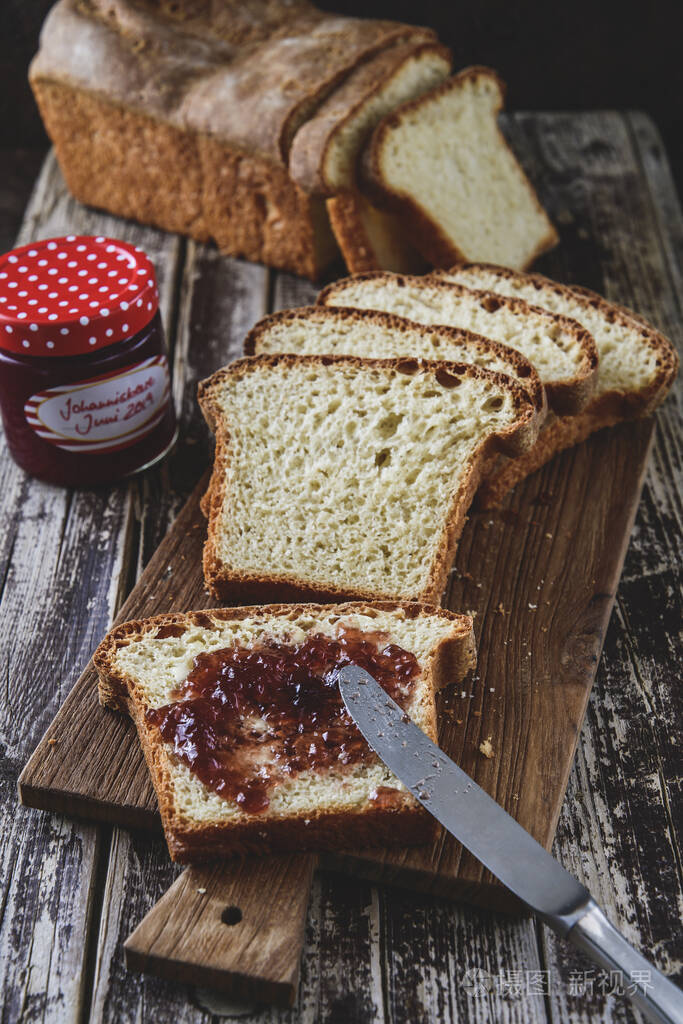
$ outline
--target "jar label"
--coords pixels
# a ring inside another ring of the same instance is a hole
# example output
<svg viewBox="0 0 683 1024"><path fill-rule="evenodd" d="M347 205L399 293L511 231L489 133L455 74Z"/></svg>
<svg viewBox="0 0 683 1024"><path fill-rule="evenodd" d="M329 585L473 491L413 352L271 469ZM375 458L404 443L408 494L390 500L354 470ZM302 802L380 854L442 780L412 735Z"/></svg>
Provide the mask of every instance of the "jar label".
<svg viewBox="0 0 683 1024"><path fill-rule="evenodd" d="M170 384L166 356L160 355L102 376L46 389L34 395L25 403L24 410L27 421L39 437L66 451L83 452L111 451L126 448L150 432L164 416L170 396Z"/></svg>

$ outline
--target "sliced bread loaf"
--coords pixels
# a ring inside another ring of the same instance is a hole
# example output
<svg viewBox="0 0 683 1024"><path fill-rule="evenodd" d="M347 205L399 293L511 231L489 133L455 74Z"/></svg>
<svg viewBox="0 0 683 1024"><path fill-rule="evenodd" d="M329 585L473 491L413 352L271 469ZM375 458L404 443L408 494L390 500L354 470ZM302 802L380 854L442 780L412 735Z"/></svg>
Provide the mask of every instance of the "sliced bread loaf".
<svg viewBox="0 0 683 1024"><path fill-rule="evenodd" d="M495 295L491 292L474 290L430 277L424 278L374 272L334 282L321 292L317 301L321 305L363 308L390 312L424 324L450 326L473 331L499 342L522 353L536 369L546 389L549 407L559 413L572 414L582 409L594 391L598 360L594 341L588 331L573 320L533 306L521 299Z"/></svg>
<svg viewBox="0 0 683 1024"><path fill-rule="evenodd" d="M558 237L529 182L498 127L497 118L504 102L504 86L495 73L488 68L471 67L447 80L428 93L398 108L378 124L363 157L364 180L371 197L403 216L409 226L411 239L431 264L444 268L459 260L483 260L520 268L528 267L537 256L557 243Z"/></svg>
<svg viewBox="0 0 683 1024"><path fill-rule="evenodd" d="M475 662L471 618L419 605L377 604L245 607L164 615L119 626L106 637L95 654L102 703L132 715L153 781L171 857L181 862L197 862L224 855L296 848L342 848L350 845L405 844L429 841L433 834L432 819L370 750L343 709L333 671L353 659L373 673L427 735L437 741L433 689L460 680Z"/></svg>
<svg viewBox="0 0 683 1024"><path fill-rule="evenodd" d="M455 328L421 325L394 315L373 310L320 306L311 306L281 311L264 318L253 327L244 341L245 356L279 353L333 355L351 355L363 358L385 359L399 357L467 363L510 376L528 391L541 417L546 413L545 391L538 375L527 359L518 351L469 331Z"/></svg>
<svg viewBox="0 0 683 1024"><path fill-rule="evenodd" d="M540 275L517 273L506 268L482 264L464 264L438 274L440 278L473 288L487 289L498 294L520 298L575 320L590 331L595 341L600 360L595 392L590 402L579 416L551 418L532 450L503 467L483 484L479 497L486 504L496 504L508 490L524 477L539 468L557 452L582 441L593 432L623 420L650 414L665 398L677 373L678 358L672 343L639 315L610 303L593 292L560 284Z"/></svg>
<svg viewBox="0 0 683 1024"><path fill-rule="evenodd" d="M406 360L360 360L354 357L277 355L248 358L229 365L199 386L199 402L216 438L216 456L206 504L209 520L203 572L211 594L226 602L271 600L360 598L438 601L441 597L467 510L482 473L483 464L496 449L513 455L530 447L537 435L537 411L526 391L509 378L473 366Z"/></svg>

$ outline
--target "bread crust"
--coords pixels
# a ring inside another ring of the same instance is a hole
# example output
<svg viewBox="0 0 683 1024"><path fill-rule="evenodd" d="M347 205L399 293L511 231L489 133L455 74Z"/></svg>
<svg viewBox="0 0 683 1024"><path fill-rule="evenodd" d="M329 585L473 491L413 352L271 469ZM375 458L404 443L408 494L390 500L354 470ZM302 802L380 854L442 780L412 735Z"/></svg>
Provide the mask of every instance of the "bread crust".
<svg viewBox="0 0 683 1024"><path fill-rule="evenodd" d="M258 612L265 617L330 614L330 605L275 605L167 614L121 624L108 634L95 652L94 661L99 677L100 703L129 714L134 722L156 791L162 822L172 859L184 863L198 863L221 856L292 849L340 849L351 844L371 846L430 842L435 833L435 821L407 792L397 791L383 808L368 806L354 814L327 811L323 808L285 816L251 815L242 812L238 821L228 824L217 822L201 824L185 821L175 806L172 776L173 754L146 719L146 702L132 680L117 668L116 651L132 639L154 633L162 625L214 627L216 622L238 620ZM421 703L427 719L427 733L436 743L437 733L435 707L424 702L436 689L460 680L475 663L472 619L439 608L396 602L378 603L345 603L335 610L340 616L400 611L411 618L426 614L438 616L453 623L453 631L439 643L423 676L425 694Z"/></svg>
<svg viewBox="0 0 683 1024"><path fill-rule="evenodd" d="M283 310L264 317L248 332L243 344L244 356L265 354L258 350L262 339L274 325L302 320L314 322L353 322L379 325L388 330L399 332L405 330L407 324L412 333L423 334L432 334L436 331L446 338L472 347L473 351L492 354L508 361L513 369L515 379L530 395L541 421L545 416L547 409L545 391L537 373L530 362L518 351L474 332L452 327L433 327L413 322L397 315L375 310L315 305Z"/></svg>
<svg viewBox="0 0 683 1024"><path fill-rule="evenodd" d="M289 148L297 128L314 113L320 103L360 64L387 47L403 42L417 33L428 38L432 31L388 20L345 17L326 13L303 1L265 4L248 0L242 4L210 5L193 23L164 18L163 13L128 0L103 5L94 0L60 0L51 11L41 33L40 50L30 69L31 82L46 78L111 97L126 106L188 128L215 136L242 152L256 153L287 167Z"/></svg>
<svg viewBox="0 0 683 1024"><path fill-rule="evenodd" d="M585 303L588 309L596 310L611 323L622 324L629 332L638 331L641 341L657 353L657 370L653 379L645 387L630 391L611 389L597 393L580 413L571 417L550 417L544 425L534 446L521 456L501 466L499 461L483 482L477 495L477 504L484 508L495 507L517 483L539 469L560 452L585 440L593 433L625 421L649 416L664 401L678 372L679 358L671 342L641 315L626 307L612 303L585 287L565 285L539 274L522 274L496 265L480 263L469 263L452 268L457 271L470 268L490 272L511 280L522 280L539 289L539 305L543 306L543 291L550 289L559 295L568 295L574 302Z"/></svg>
<svg viewBox="0 0 683 1024"><path fill-rule="evenodd" d="M353 274L376 270L389 270L401 273L420 273L427 269L426 261L412 245L398 217L386 211L375 211L392 220L398 237L391 237L392 255L391 265L383 265L370 236L364 218L363 204L369 202L358 191L346 190L326 199L326 208L331 227L349 273Z"/></svg>
<svg viewBox="0 0 683 1024"><path fill-rule="evenodd" d="M126 108L101 96L57 82L42 80L33 82L34 93L70 191L81 202L173 232L182 233L203 242L214 239L223 253L267 264L317 280L338 255L322 201L303 192L292 182L283 166L260 156L238 152L224 143Z"/></svg>
<svg viewBox="0 0 683 1024"><path fill-rule="evenodd" d="M203 554L203 567L206 584L213 597L226 603L273 601L314 600L327 603L343 600L383 601L396 599L434 604L440 601L465 521L467 511L487 466L495 453L516 454L531 447L538 435L538 421L534 404L526 391L509 377L471 365L409 359L365 360L352 356L302 356L279 354L248 357L230 364L199 384L198 391L199 404L210 427L216 435L216 450L213 470L202 508L208 516L208 532ZM433 564L423 590L415 594L404 594L373 592L300 577L231 569L223 564L218 551L220 512L225 502L229 501L228 470L231 454L230 425L224 421L214 396L226 378L263 370L280 365L287 367L297 365L323 366L344 365L365 368L382 368L404 373L432 373L489 380L512 392L520 414L518 420L503 431L488 436L473 452L460 490L455 494L437 546L439 553Z"/></svg>
<svg viewBox="0 0 683 1024"><path fill-rule="evenodd" d="M319 108L314 116L301 126L294 137L289 156L289 170L293 180L307 191L330 196L337 192L337 186L329 180L326 165L329 150L335 138L364 105L385 88L407 63L424 53L431 53L442 57L448 69L452 63L449 49L437 42L434 32L422 33L417 29L414 38L383 51L373 58L359 65L346 80ZM361 146L367 141L367 135Z"/></svg>
<svg viewBox="0 0 683 1024"><path fill-rule="evenodd" d="M666 397L677 374L679 365L678 355L670 340L639 314L625 307L610 302L598 294L581 286L563 284L537 273L522 273L492 264L478 263L466 263L453 267L454 271L472 269L495 273L499 276L511 280L519 280L532 285L539 290L538 306L543 308L543 292L548 289L594 310L611 323L621 324L629 331L637 330L643 344L657 353L657 371L652 381L645 387L636 391L611 390L607 391L597 391L585 410L588 422L592 415L605 426L610 425L607 420L629 419L649 415ZM439 270L429 277L439 279Z"/></svg>
<svg viewBox="0 0 683 1024"><path fill-rule="evenodd" d="M361 176L364 187L376 203L400 214L408 224L410 236L416 246L432 266L445 268L468 257L445 233L441 227L411 195L394 190L384 180L381 165L383 147L391 131L398 125L405 114L419 109L422 104L478 78L485 77L495 82L499 93L499 101L494 111L494 116L503 109L506 89L505 84L493 69L478 64L464 69L422 96L403 105L379 122L361 158ZM544 210L533 187L527 179L529 193L537 210L547 223L547 229L522 269L532 265L539 256L559 243L559 235ZM524 178L524 172L502 133L496 124L500 143L508 150Z"/></svg>
<svg viewBox="0 0 683 1024"><path fill-rule="evenodd" d="M491 311L503 307L524 315L532 313L545 319L550 318L577 341L581 351L580 367L573 378L544 382L549 407L559 414L574 414L586 406L595 391L598 371L598 354L592 335L576 321L560 316L516 298L510 298L490 292L467 288L441 279L436 275L429 275L425 278L413 277L379 271L373 271L333 282L321 290L315 304L335 306L337 293L342 292L350 280L354 283L366 281L391 281L396 287L419 286L426 281L430 286L456 295L477 296L484 309Z"/></svg>

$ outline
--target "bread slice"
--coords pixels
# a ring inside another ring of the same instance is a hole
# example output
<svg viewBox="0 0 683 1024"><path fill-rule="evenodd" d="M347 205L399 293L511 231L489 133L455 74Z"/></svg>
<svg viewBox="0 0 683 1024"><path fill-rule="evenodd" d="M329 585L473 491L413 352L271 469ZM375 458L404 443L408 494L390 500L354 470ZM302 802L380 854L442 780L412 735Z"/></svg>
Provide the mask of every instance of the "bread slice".
<svg viewBox="0 0 683 1024"><path fill-rule="evenodd" d="M416 29L414 39L392 47L359 65L298 130L294 137L289 157L289 168L292 179L306 191L330 195L356 187L356 163L362 148L380 119L401 104L426 92L447 77L452 66L449 50L432 39L421 40Z"/></svg>
<svg viewBox="0 0 683 1024"><path fill-rule="evenodd" d="M498 127L497 117L504 103L504 85L492 69L472 66L385 117L377 126L363 158L364 177L371 198L404 216L414 243L432 265L444 268L461 259L494 262L517 268L526 268L543 252L557 244L558 237L529 182Z"/></svg>
<svg viewBox="0 0 683 1024"><path fill-rule="evenodd" d="M305 599L332 601L344 598L440 601L466 514L486 460L496 450L517 454L531 446L538 432L536 408L525 390L509 378L471 366L411 360L361 360L351 356L256 356L233 363L199 385L199 405L216 436L216 456L205 508L209 518L203 570L210 593L226 603Z"/></svg>
<svg viewBox="0 0 683 1024"><path fill-rule="evenodd" d="M665 398L677 373L678 357L671 342L639 315L610 303L598 295L585 289L559 284L541 275L517 273L506 268L482 264L464 264L438 274L440 278L464 285L522 299L576 320L590 331L595 341L600 360L595 394L579 416L554 418L550 420L533 448L519 459L507 464L483 484L479 497L485 505L497 504L504 494L521 479L537 469L559 451L583 440L595 431L624 420L649 415Z"/></svg>
<svg viewBox="0 0 683 1024"><path fill-rule="evenodd" d="M424 260L410 242L397 217L374 207L358 190L356 168L359 156L374 127L384 115L406 101L425 93L448 75L451 68L450 52L432 39L420 41L416 39L390 48L360 65L297 132L290 151L289 168L293 180L306 191L328 195L327 210L332 228L349 272L382 269L414 273L425 268Z"/></svg>
<svg viewBox="0 0 683 1024"><path fill-rule="evenodd" d="M336 281L322 290L317 300L320 305L373 309L394 313L422 324L451 326L476 332L521 352L536 369L546 389L549 407L559 413L570 414L578 412L587 402L594 391L598 360L595 344L589 332L574 321L531 305L522 299L499 296L490 292L473 290L431 277L424 278L376 272Z"/></svg>
<svg viewBox="0 0 683 1024"><path fill-rule="evenodd" d="M281 353L304 355L351 355L363 358L383 359L401 357L467 363L510 376L529 393L541 418L546 412L545 391L538 375L527 359L519 352L482 336L462 329L421 325L393 315L372 310L319 306L312 306L286 310L265 317L254 326L244 341L245 356Z"/></svg>
<svg viewBox="0 0 683 1024"><path fill-rule="evenodd" d="M375 207L360 192L348 190L326 200L327 213L332 230L349 272L356 273L378 270L412 274L425 272L428 268L426 261L412 244L399 218L393 214Z"/></svg>
<svg viewBox="0 0 683 1024"><path fill-rule="evenodd" d="M475 662L471 619L442 610L415 605L357 603L338 605L276 605L169 614L122 624L107 636L95 653L101 703L132 715L153 781L171 857L180 862L199 862L223 855L300 848L340 848L351 845L404 844L430 841L433 835L433 820L368 748L347 716L333 721L338 733L321 741L300 686L291 674L271 689L268 654L291 655L306 643L336 643L324 659L329 693L330 668L343 662L343 642L351 642L350 655L361 662L363 649L379 661L390 660L389 679L397 664L409 667L398 697L411 718L436 742L434 689L461 679ZM227 684L208 660L234 654L237 648L261 657L252 686L243 687L239 664ZM197 703L206 698L206 690L191 689L187 676L199 665L212 689L216 683L225 703L218 703L218 721L210 718L217 706L210 696L206 718ZM202 724L208 717L219 744L212 778L202 774ZM226 704L240 708L223 728L219 717ZM318 672L305 684L316 694L326 691ZM297 721L287 714L290 694L301 711ZM339 742L359 744L347 762ZM182 722L182 735L172 727L174 722ZM355 641L364 645L359 659Z"/></svg>

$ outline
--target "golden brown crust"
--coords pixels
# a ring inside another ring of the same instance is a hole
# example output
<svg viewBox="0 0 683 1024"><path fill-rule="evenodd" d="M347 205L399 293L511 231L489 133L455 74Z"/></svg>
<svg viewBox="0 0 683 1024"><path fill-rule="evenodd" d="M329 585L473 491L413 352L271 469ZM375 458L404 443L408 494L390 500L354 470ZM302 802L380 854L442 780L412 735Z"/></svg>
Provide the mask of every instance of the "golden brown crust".
<svg viewBox="0 0 683 1024"><path fill-rule="evenodd" d="M328 180L326 173L326 158L334 139L365 104L383 90L407 62L425 53L439 54L450 67L450 51L436 41L434 33L415 30L415 37L385 50L358 66L338 89L319 107L314 116L299 128L294 138L289 156L289 171L294 181L307 191L330 196L336 191L336 185Z"/></svg>
<svg viewBox="0 0 683 1024"><path fill-rule="evenodd" d="M641 315L627 307L610 302L598 294L582 286L565 285L539 274L523 274L498 265L479 263L465 263L452 268L454 273L471 268L476 271L493 272L502 277L532 285L539 291L538 304L543 306L543 291L549 289L597 312L611 324L620 324L631 333L636 330L643 344L657 353L657 369L654 378L641 388L629 391L615 389L598 392L580 413L571 417L551 417L544 425L534 446L520 457L503 464L497 459L477 493L477 504L484 508L495 507L511 489L524 478L539 469L558 453L583 441L593 433L621 422L649 415L664 401L678 372L679 360L675 349L670 341ZM429 277L439 279L439 271Z"/></svg>
<svg viewBox="0 0 683 1024"><path fill-rule="evenodd" d="M99 96L73 89L63 84L41 80L34 83L34 91L71 193L80 201L144 223L188 235L202 242L214 238L223 252L298 273L315 281L338 255L322 201L304 194L289 178L285 168L262 157L237 152L221 142L128 110Z"/></svg>
<svg viewBox="0 0 683 1024"><path fill-rule="evenodd" d="M517 455L532 446L538 434L538 420L535 407L527 392L509 377L471 365L409 359L365 360L350 356L302 356L279 354L249 357L236 361L199 384L198 393L200 406L209 425L216 435L216 452L213 470L203 509L208 512L208 531L203 556L203 570L208 589L214 597L225 602L309 600L328 602L343 600L399 600L438 603L444 590L459 537L464 525L467 510L487 464L496 451ZM443 379L469 377L489 380L512 393L519 413L518 420L508 428L485 439L471 455L468 467L464 469L461 490L454 495L451 509L446 517L438 555L422 592L406 594L374 592L294 576L263 573L234 570L224 564L219 555L220 513L229 496L228 488L230 449L229 423L225 423L214 397L224 379L252 372L262 372L270 367L295 365L330 366L336 365L393 370L400 373L434 373L442 384Z"/></svg>
<svg viewBox="0 0 683 1024"><path fill-rule="evenodd" d="M329 323L351 321L360 323L377 324L384 328L398 333L407 329L413 334L430 336L437 332L445 338L472 348L473 353L490 354L510 363L511 375L530 395L540 417L544 418L546 411L545 391L538 375L529 361L518 351L474 332L452 327L432 327L411 321L397 315L374 310L335 306L316 305L284 310L269 315L261 319L248 333L243 344L244 356L250 356L264 354L260 350L261 340L275 324L304 321Z"/></svg>
<svg viewBox="0 0 683 1024"><path fill-rule="evenodd" d="M620 419L629 419L650 414L666 397L678 372L679 361L677 353L671 341L643 317L629 308L612 303L597 293L581 286L563 284L537 273L522 273L497 265L481 263L466 263L452 268L453 272L470 269L493 272L502 277L532 285L538 290L538 306L543 308L543 291L548 289L599 314L611 324L620 324L630 332L637 331L642 344L657 353L657 371L652 381L641 389L628 391L620 390L598 391L584 410L587 414L586 423L593 416L600 421L609 419L613 424ZM437 271L430 279L439 279L441 273ZM611 425L603 421L603 426Z"/></svg>
<svg viewBox="0 0 683 1024"><path fill-rule="evenodd" d="M427 267L426 262L410 242L399 218L385 211L373 210L375 216L382 219L382 224L385 234L385 246L391 248L391 260L382 259L369 233L366 221L368 201L358 192L348 190L326 200L326 208L332 230L348 270L352 274L375 270L389 270L401 273L422 273Z"/></svg>
<svg viewBox="0 0 683 1024"><path fill-rule="evenodd" d="M430 841L434 834L434 820L406 792L397 792L385 807L367 807L355 814L327 811L323 808L282 817L247 815L230 824L218 822L201 825L183 820L175 808L171 772L173 757L168 746L161 741L157 730L146 721L146 703L131 679L118 669L116 651L134 638L154 636L161 625L213 627L216 621L235 621L258 613L265 617L330 614L329 605L273 605L169 614L123 623L109 633L95 652L94 660L99 676L101 701L116 709L128 712L135 724L156 791L163 824L172 860L195 863L225 855L293 849L339 849L352 842L359 845L411 844ZM428 711L427 734L436 741L437 731L433 701L426 707L435 689L460 680L475 664L472 619L445 610L421 605L391 602L369 605L349 602L334 610L339 616L402 611L406 617L437 616L453 624L453 631L439 643L431 664L424 677L423 710Z"/></svg>
<svg viewBox="0 0 683 1024"><path fill-rule="evenodd" d="M94 0L60 0L50 13L41 36L41 48L31 67L30 81L68 186L80 201L205 242L213 237L223 252L317 279L338 255L323 202L300 189L287 174L288 147L297 128L358 64L407 39L434 39L433 31L387 21L353 19L327 14L300 0L289 4L247 3L223 9L218 4L187 20L168 19L156 6L122 0L107 6Z"/></svg>
<svg viewBox="0 0 683 1024"><path fill-rule="evenodd" d="M499 102L495 110L496 114L503 108L506 86L494 70L484 66L475 65L464 69L424 95L401 106L381 120L375 129L361 159L361 174L364 187L377 205L393 210L405 219L411 239L422 254L433 266L445 268L468 258L445 233L441 227L420 205L412 196L392 189L384 180L381 165L381 152L388 135L401 121L403 116L440 95L462 86L467 80L476 80L483 76L496 82L499 92ZM528 182L529 191L535 206L547 223L547 232L539 241L526 266L530 266L542 253L554 247L560 241L557 232L544 210L532 185ZM497 129L501 145L508 150L519 167L517 159L499 128Z"/></svg>
<svg viewBox="0 0 683 1024"><path fill-rule="evenodd" d="M532 305L521 299L511 298L494 293L472 289L440 279L436 274L423 278L378 271L373 271L333 282L321 290L316 300L317 305L344 306L343 292L349 282L356 283L366 281L387 280L397 287L415 286L419 287L426 282L431 287L458 295L477 296L483 308L490 312L503 307L524 315L533 313L546 319L550 317L562 330L575 338L581 350L580 366L573 378L554 381L544 381L549 406L559 414L573 414L587 405L595 390L598 372L598 354L592 335L574 320L553 314L539 306ZM341 298L337 299L338 293L342 293Z"/></svg>

